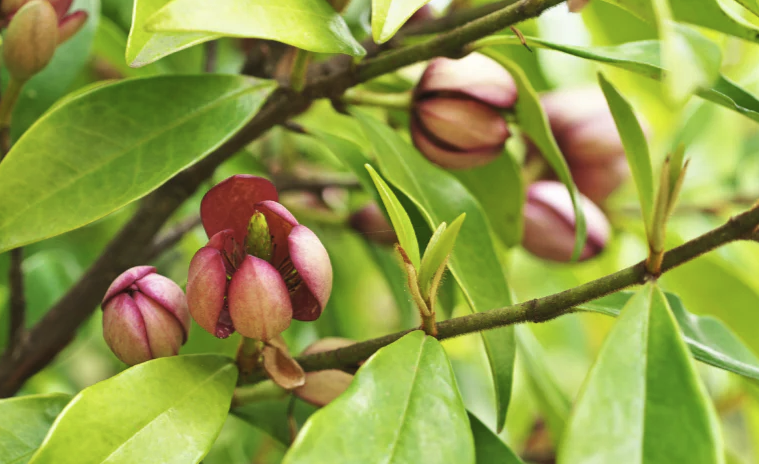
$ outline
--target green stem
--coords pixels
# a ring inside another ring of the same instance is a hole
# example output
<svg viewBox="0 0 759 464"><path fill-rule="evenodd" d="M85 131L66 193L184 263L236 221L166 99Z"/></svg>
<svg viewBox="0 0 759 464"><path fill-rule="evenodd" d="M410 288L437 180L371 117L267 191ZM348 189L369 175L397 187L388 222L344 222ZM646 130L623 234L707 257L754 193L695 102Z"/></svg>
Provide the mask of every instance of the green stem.
<svg viewBox="0 0 759 464"><path fill-rule="evenodd" d="M233 408L243 406L247 404L272 400L280 400L285 398L289 395L288 391L277 385L272 380L268 380L257 384L239 387L234 390L231 406Z"/></svg>
<svg viewBox="0 0 759 464"><path fill-rule="evenodd" d="M240 371L243 376L248 375L254 371L259 365L259 361L265 344L261 341L253 338L243 337L238 350L236 362Z"/></svg>
<svg viewBox="0 0 759 464"><path fill-rule="evenodd" d="M311 53L302 49L298 49L295 56L291 73L290 84L292 88L298 92L301 92L305 86L308 67L311 55Z"/></svg>
<svg viewBox="0 0 759 464"><path fill-rule="evenodd" d="M343 100L345 103L359 105L373 106L388 109L394 109L407 111L411 108L412 102L412 96L411 92L393 93L382 93L356 89L351 89L345 93Z"/></svg>

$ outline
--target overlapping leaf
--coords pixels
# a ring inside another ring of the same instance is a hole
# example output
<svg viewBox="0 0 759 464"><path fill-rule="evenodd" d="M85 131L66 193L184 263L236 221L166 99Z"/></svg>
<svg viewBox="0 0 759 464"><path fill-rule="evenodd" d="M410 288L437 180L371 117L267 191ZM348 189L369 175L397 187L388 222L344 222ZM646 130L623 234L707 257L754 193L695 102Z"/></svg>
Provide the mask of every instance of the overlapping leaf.
<svg viewBox="0 0 759 464"><path fill-rule="evenodd" d="M476 464L523 464L522 460L493 432L475 416L469 412L469 419L475 444Z"/></svg>
<svg viewBox="0 0 759 464"><path fill-rule="evenodd" d="M392 38L395 34L415 12L431 1L429 0L372 0L372 19L371 17L373 38L376 43L383 43Z"/></svg>
<svg viewBox="0 0 759 464"><path fill-rule="evenodd" d="M71 399L70 395L58 394L51 394L47 395L34 395L11 398L0 401L0 464L26 464L31 456L42 442L56 417Z"/></svg>

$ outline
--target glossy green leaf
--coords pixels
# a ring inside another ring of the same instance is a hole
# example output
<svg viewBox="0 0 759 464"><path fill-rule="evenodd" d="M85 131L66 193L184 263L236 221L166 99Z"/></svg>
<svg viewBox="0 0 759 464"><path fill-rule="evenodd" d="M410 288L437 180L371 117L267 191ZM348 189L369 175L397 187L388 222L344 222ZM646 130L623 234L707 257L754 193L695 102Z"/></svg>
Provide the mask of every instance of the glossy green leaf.
<svg viewBox="0 0 759 464"><path fill-rule="evenodd" d="M34 464L53 463L60 464L121 463L154 462L183 464L199 462L211 447L227 416L238 373L236 366L230 358L214 355L188 355L156 359L133 367L116 376L85 389L74 398L58 417L45 440L30 462Z"/></svg>
<svg viewBox="0 0 759 464"><path fill-rule="evenodd" d="M717 415L697 372L663 293L654 285L648 284L630 299L606 340L578 398L558 452L558 464L572 464L580 462L670 463L714 464L723 462L724 454Z"/></svg>
<svg viewBox="0 0 759 464"><path fill-rule="evenodd" d="M461 228L457 242L450 256L449 267L473 311L479 312L511 304L511 293L492 238L489 225L481 206L466 188L451 174L426 160L418 151L389 127L356 109L354 113L371 144L385 178L416 204L430 227L436 227L442 222L451 221L462 213L466 213L467 218ZM482 336L489 359L496 392L497 416L497 425L499 429L503 426L511 392L515 346L513 328L505 327L483 332Z"/></svg>
<svg viewBox="0 0 759 464"><path fill-rule="evenodd" d="M481 205L496 237L502 241L505 246L510 247L520 244L523 227L523 209L525 192L520 166L508 151L494 161L484 166L470 169L459 169L450 171L471 193Z"/></svg>
<svg viewBox="0 0 759 464"><path fill-rule="evenodd" d="M374 169L371 165L367 164L364 166L371 176L380 197L389 215L401 246L417 270L420 264L420 254L417 239L410 218L396 196L391 189Z"/></svg>
<svg viewBox="0 0 759 464"><path fill-rule="evenodd" d="M412 463L436 464L440 463L475 464L474 444L466 411L459 393L450 363L440 343L420 331L414 331L392 344L381 349L359 369L348 389L338 398L312 415L303 428L284 459L283 464L291 464L321 462L333 464L347 464L381 462L389 464Z"/></svg>
<svg viewBox="0 0 759 464"><path fill-rule="evenodd" d="M144 26L147 30L155 32L198 32L235 37L249 37L279 41L305 50L322 53L341 53L356 56L363 56L366 52L351 34L347 25L340 15L324 0L279 0L275 2L268 0L216 0L212 2L205 0L171 0L168 4L152 15Z"/></svg>
<svg viewBox="0 0 759 464"><path fill-rule="evenodd" d="M224 142L253 117L275 86L272 82L237 76L203 75L199 76L163 76L123 81L100 87L68 100L43 117L14 146L0 167L0 235L0 252L62 233L92 222L147 194Z"/></svg>
<svg viewBox="0 0 759 464"><path fill-rule="evenodd" d="M654 204L654 187L653 170L647 141L639 122L631 105L603 75L599 73L599 81L609 106L625 149L625 152L637 190L645 224L647 229L652 219Z"/></svg>
<svg viewBox="0 0 759 464"><path fill-rule="evenodd" d="M683 338L695 358L707 364L745 376L759 380L759 358L723 323L719 319L709 316L698 316L691 313L685 308L680 297L670 293L665 294L673 314L682 332ZM621 292L581 305L579 309L600 313L616 317L632 296L632 292Z"/></svg>
<svg viewBox="0 0 759 464"><path fill-rule="evenodd" d="M570 413L571 403L564 391L562 391L554 374L546 362L546 355L538 340L527 326L520 326L515 329L519 356L527 376L532 393L536 399L555 444L557 443L564 431Z"/></svg>
<svg viewBox="0 0 759 464"><path fill-rule="evenodd" d="M0 464L26 464L42 442L56 417L71 399L70 395L60 394L47 394L11 398L0 401Z"/></svg>
<svg viewBox="0 0 759 464"><path fill-rule="evenodd" d="M509 71L515 81L518 91L519 97L514 107L516 118L520 122L520 127L535 145L546 160L550 164L560 181L566 185L573 203L576 221L576 240L571 259L578 259L584 248L587 236L585 216L581 206L579 192L574 183L566 161L554 138L546 116L543 110L536 92L524 72L514 63L496 50L486 48L480 51L496 61Z"/></svg>
<svg viewBox="0 0 759 464"><path fill-rule="evenodd" d="M428 244L421 262L419 274L419 280L423 294L429 292L430 283L434 275L445 262L455 245L458 234L466 217L466 213L463 213L448 226L444 228L439 235L435 234Z"/></svg>
<svg viewBox="0 0 759 464"><path fill-rule="evenodd" d="M737 2L750 11L755 15L759 16L759 1L755 0L736 0Z"/></svg>
<svg viewBox="0 0 759 464"><path fill-rule="evenodd" d="M13 140L18 140L25 131L46 111L60 98L68 92L87 63L98 23L100 8L100 0L77 0L73 3L72 11L79 9L87 10L89 16L82 28L73 37L57 48L53 59L42 71L31 78L24 86L14 109L11 126L11 136ZM9 82L4 72L3 84Z"/></svg>
<svg viewBox="0 0 759 464"><path fill-rule="evenodd" d="M287 394L282 398L274 398L250 403L232 410L233 414L253 426L265 432L284 446L289 446L292 440L288 412L292 395ZM293 408L292 414L299 429L304 425L306 421L317 409L316 407L296 399L296 403Z"/></svg>
<svg viewBox="0 0 759 464"><path fill-rule="evenodd" d="M391 39L395 34L415 12L431 1L429 0L372 0L372 16L371 20L372 34L375 42L379 44L384 43Z"/></svg>
<svg viewBox="0 0 759 464"><path fill-rule="evenodd" d="M475 446L476 464L524 464L522 460L492 431L473 414L469 412L469 419L474 440Z"/></svg>
<svg viewBox="0 0 759 464"><path fill-rule="evenodd" d="M100 21L93 45L93 54L108 63L112 68L120 73L124 77L142 77L165 73L165 67L163 62L140 68L130 67L124 56L127 46L128 36L120 27L108 18L103 17Z"/></svg>
<svg viewBox="0 0 759 464"><path fill-rule="evenodd" d="M148 18L168 4L172 0L134 0L134 6L131 29L129 34L126 51L126 62L133 67L141 67L156 61L165 56L198 44L218 38L218 34L202 32L160 32L148 31L145 26Z"/></svg>

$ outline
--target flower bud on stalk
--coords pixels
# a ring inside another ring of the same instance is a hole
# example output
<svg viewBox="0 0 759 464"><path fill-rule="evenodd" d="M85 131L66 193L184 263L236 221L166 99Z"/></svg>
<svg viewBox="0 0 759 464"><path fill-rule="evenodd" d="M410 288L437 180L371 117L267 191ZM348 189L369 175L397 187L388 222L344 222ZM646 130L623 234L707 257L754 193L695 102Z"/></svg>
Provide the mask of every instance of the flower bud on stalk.
<svg viewBox="0 0 759 464"><path fill-rule="evenodd" d="M564 262L570 261L575 244L576 222L571 198L565 186L559 182L549 181L539 181L529 187L524 212L524 232L522 245L530 252L539 257L550 260ZM600 253L607 244L610 234L610 225L604 214L593 202L581 195L580 199L586 222L587 234L586 244L580 255L580 261L589 259Z"/></svg>
<svg viewBox="0 0 759 464"><path fill-rule="evenodd" d="M181 346L186 342L190 327L190 317L185 296L181 288L168 278L155 273L155 268L150 266L139 266L127 270L114 281L106 293L102 303L103 315L103 331L106 342L117 357L126 364L133 365L156 358L177 355Z"/></svg>
<svg viewBox="0 0 759 464"><path fill-rule="evenodd" d="M430 62L415 91L411 120L411 130L412 140L421 153L431 161L445 168L458 169L477 167L491 162L502 153L510 132L501 111L511 109L517 98L517 87L511 75L496 62L482 55L473 53L459 60L438 58Z"/></svg>

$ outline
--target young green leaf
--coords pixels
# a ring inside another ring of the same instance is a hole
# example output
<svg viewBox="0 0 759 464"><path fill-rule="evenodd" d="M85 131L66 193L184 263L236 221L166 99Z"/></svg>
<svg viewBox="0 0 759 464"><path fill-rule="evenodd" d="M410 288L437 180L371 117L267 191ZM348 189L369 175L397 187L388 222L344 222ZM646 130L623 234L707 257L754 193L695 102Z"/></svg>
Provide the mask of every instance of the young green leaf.
<svg viewBox="0 0 759 464"><path fill-rule="evenodd" d="M625 149L625 153L635 182L645 225L648 227L652 220L654 204L654 186L653 173L648 144L645 136L632 107L629 103L603 75L599 72L599 82L605 95Z"/></svg>
<svg viewBox="0 0 759 464"><path fill-rule="evenodd" d="M520 458L493 432L474 415L470 412L468 415L475 444L476 464L524 464Z"/></svg>
<svg viewBox="0 0 759 464"><path fill-rule="evenodd" d="M415 331L381 349L359 369L348 389L334 401L312 415L308 420L285 457L283 464L312 463L317 455L319 462L338 464L381 462L389 464L414 463L436 464L440 463L475 464L474 444L466 411L459 393L450 363L440 343L420 331Z"/></svg>
<svg viewBox="0 0 759 464"><path fill-rule="evenodd" d="M449 172L431 163L392 129L359 110L352 110L353 114L359 122L370 143L384 174L390 182L416 204L430 227L435 227L443 221L448 221L466 212L467 218L460 230L456 245L450 255L449 268L473 311L480 312L510 304L511 292L501 265L486 216L481 206L468 190ZM486 331L481 334L488 356L495 387L497 411L496 422L499 429L503 427L511 393L515 350L515 343L512 326Z"/></svg>
<svg viewBox="0 0 759 464"><path fill-rule="evenodd" d="M126 47L126 62L132 67L141 67L154 62L168 55L201 43L220 38L219 34L200 32L158 32L148 31L145 26L148 18L171 2L171 0L135 0L132 18L132 23Z"/></svg>
<svg viewBox="0 0 759 464"><path fill-rule="evenodd" d="M233 37L248 37L279 41L306 50L321 53L342 53L354 56L363 56L366 52L353 36L343 18L324 0L279 0L275 2L268 0L216 0L212 2L205 0L173 0L146 19L143 27L151 32L194 33L216 34Z"/></svg>
<svg viewBox="0 0 759 464"><path fill-rule="evenodd" d="M23 396L0 400L0 464L26 464L31 456L39 447L55 419L60 412L72 398L68 395L62 394L47 394L45 395L37 395Z"/></svg>
<svg viewBox="0 0 759 464"><path fill-rule="evenodd" d="M572 256L573 261L578 259L584 248L587 236L585 217L580 200L580 195L572 179L567 163L554 138L545 114L542 108L537 94L524 72L514 63L496 50L487 48L479 51L496 61L509 71L517 85L519 97L514 107L517 119L523 131L537 147L545 159L549 163L561 182L565 184L570 194L573 203L576 227L575 244Z"/></svg>
<svg viewBox="0 0 759 464"><path fill-rule="evenodd" d="M29 463L74 464L156 462L175 463L198 462L210 449L226 418L239 371L230 358L214 355L191 355L161 358L137 365L116 376L82 390L59 415L41 446Z"/></svg>
<svg viewBox="0 0 759 464"><path fill-rule="evenodd" d="M578 398L558 452L558 464L596 461L655 464L679 462L712 464L724 462L721 434L716 412L697 373L663 293L654 284L648 284L630 299L606 340Z"/></svg>
<svg viewBox="0 0 759 464"><path fill-rule="evenodd" d="M419 281L423 295L429 295L430 285L434 276L440 267L444 266L454 246L462 225L466 217L466 213L463 213L453 221L447 228L443 222L431 239L423 256L419 273Z"/></svg>
<svg viewBox="0 0 759 464"><path fill-rule="evenodd" d="M395 34L415 12L431 1L429 0L372 0L372 14L371 21L373 37L374 41L379 44L385 43L392 38Z"/></svg>
<svg viewBox="0 0 759 464"><path fill-rule="evenodd" d="M69 231L94 221L147 194L224 142L253 117L276 85L272 82L244 77L208 74L195 76L163 76L121 81L96 88L58 105L37 122L13 147L0 166L0 235L0 252Z"/></svg>
<svg viewBox="0 0 759 464"><path fill-rule="evenodd" d="M392 190L370 164L364 166L371 176L377 190L390 218L397 235L401 246L416 269L419 269L420 263L419 248L416 236L410 218Z"/></svg>

